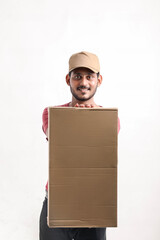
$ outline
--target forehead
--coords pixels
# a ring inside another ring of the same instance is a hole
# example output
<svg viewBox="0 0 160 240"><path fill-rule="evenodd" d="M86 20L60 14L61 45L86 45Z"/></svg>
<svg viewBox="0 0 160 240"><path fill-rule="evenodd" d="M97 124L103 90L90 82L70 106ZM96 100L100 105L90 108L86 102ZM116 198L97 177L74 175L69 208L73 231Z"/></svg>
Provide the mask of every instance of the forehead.
<svg viewBox="0 0 160 240"><path fill-rule="evenodd" d="M84 74L90 74L95 73L93 71L87 68L81 67L79 68L77 68L72 71L74 75L75 74L77 73Z"/></svg>

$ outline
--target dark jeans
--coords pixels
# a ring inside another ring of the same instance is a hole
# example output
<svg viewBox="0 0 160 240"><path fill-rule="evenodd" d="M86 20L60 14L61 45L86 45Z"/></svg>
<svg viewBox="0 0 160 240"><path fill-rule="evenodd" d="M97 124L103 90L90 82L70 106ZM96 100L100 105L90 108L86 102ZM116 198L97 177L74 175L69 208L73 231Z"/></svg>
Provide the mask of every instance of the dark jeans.
<svg viewBox="0 0 160 240"><path fill-rule="evenodd" d="M47 198L45 198L42 209L40 217L40 240L106 240L106 228L49 228L47 224L47 205L48 201Z"/></svg>

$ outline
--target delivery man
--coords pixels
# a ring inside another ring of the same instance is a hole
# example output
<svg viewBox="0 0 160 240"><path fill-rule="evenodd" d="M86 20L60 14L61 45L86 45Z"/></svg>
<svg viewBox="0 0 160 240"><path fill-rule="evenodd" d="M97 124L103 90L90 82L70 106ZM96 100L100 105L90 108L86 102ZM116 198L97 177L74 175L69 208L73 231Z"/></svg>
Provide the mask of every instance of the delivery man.
<svg viewBox="0 0 160 240"><path fill-rule="evenodd" d="M72 94L72 98L71 102L56 107L85 107L89 108L98 107L103 107L96 104L94 100L94 96L98 87L102 84L102 77L100 74L100 66L98 57L94 54L87 52L81 52L74 54L70 57L69 62L69 72L66 76L66 82L69 87ZM40 217L40 240L106 240L106 228L49 228L47 224L47 216L48 194L48 182L46 185L46 196L43 205ZM47 137L46 139L48 140L48 108L45 108L42 115L43 123L42 128ZM119 121L118 124L118 132L120 128Z"/></svg>

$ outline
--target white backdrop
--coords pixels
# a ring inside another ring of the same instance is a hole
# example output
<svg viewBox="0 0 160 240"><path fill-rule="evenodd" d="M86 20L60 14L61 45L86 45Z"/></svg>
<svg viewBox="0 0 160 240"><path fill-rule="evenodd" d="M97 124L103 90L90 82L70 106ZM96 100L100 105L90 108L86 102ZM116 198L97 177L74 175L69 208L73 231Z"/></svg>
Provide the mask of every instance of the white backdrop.
<svg viewBox="0 0 160 240"><path fill-rule="evenodd" d="M107 228L107 240L160 240L160 180L159 176L160 168L160 150L159 146L160 126L160 73L159 69L160 63L160 0L97 0L66 0L55 1L51 0L0 0L0 102L1 118L0 131L1 137L0 146L0 239L15 240L33 240L38 239L39 226L39 216L45 194L45 185L47 180L48 154L48 146L42 131L42 112L45 107L69 102L71 98L69 87L65 84L65 76L68 71L68 60L71 54L84 50L97 54L100 60L103 82L96 95L96 103L108 107L117 107L119 111L119 117L121 121L121 130L119 136L118 182L118 228Z"/></svg>

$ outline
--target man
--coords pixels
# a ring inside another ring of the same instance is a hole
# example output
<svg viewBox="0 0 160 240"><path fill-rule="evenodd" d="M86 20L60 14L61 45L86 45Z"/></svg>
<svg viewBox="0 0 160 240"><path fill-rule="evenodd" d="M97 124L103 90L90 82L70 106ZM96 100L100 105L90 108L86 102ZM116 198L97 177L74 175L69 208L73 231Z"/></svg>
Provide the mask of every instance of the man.
<svg viewBox="0 0 160 240"><path fill-rule="evenodd" d="M63 105L57 107L85 107L89 108L96 107L102 107L95 103L94 98L97 88L101 85L102 81L102 77L100 74L100 66L98 58L96 55L88 52L81 52L74 54L70 57L69 62L69 72L66 76L66 82L69 87L70 85L70 90L72 94L72 101ZM44 201L43 206L40 217L40 240L106 240L106 228L49 228L47 224L47 208L48 202L47 198L48 194L48 182L46 188L46 197ZM43 114L43 124L42 129L48 138L48 108L45 108ZM119 122L118 124L118 132L119 130Z"/></svg>

